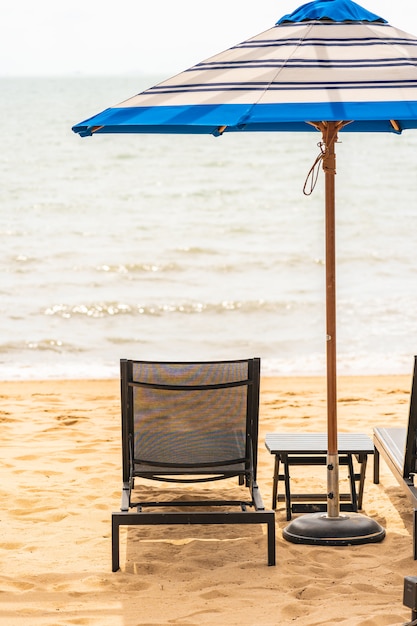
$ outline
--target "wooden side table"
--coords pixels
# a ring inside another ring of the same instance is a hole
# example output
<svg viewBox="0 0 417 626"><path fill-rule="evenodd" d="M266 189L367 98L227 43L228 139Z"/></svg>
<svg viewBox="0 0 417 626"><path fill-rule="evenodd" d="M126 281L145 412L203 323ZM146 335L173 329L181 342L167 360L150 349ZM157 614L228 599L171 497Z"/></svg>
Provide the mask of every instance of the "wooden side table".
<svg viewBox="0 0 417 626"><path fill-rule="evenodd" d="M277 501L285 501L287 521L291 519L293 513L327 511L327 495L314 493L292 493L290 482L290 467L295 465L304 466L326 465L327 457L327 433L305 433L301 434L283 433L272 433L266 435L265 442L266 447L271 454L275 455L275 462L273 480L272 508L276 509ZM367 459L369 454L374 454L374 447L371 438L364 434L343 433L338 435L338 442L339 464L348 467L350 494L340 494L340 511L357 511L362 508ZM285 494L278 494L278 481L284 481L285 487ZM354 472L353 456L359 464L359 473ZM282 463L284 472L280 474L280 463ZM355 482L359 483L358 493L356 487Z"/></svg>

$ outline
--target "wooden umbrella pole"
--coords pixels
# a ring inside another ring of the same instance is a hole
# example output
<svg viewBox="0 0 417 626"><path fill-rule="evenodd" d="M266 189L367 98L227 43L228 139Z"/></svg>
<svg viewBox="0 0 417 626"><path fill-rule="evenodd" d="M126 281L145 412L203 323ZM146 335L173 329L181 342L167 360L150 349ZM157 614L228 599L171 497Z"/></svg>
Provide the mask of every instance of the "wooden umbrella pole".
<svg viewBox="0 0 417 626"><path fill-rule="evenodd" d="M327 435L328 439L327 460L327 517L338 517L340 508L339 497L339 465L337 431L337 396L336 349L336 265L335 226L335 176L336 172L335 143L337 139L337 133L339 126L337 122L326 122L322 127L324 148L323 159L323 168L325 172L325 201L326 261L325 265L326 271L326 352L327 374Z"/></svg>
<svg viewBox="0 0 417 626"><path fill-rule="evenodd" d="M327 514L319 512L295 518L283 531L284 539L296 543L316 545L350 545L382 541L385 535L385 530L371 519L356 512L340 515L340 508L337 412L336 335L336 267L335 188L336 163L335 154L335 145L339 130L349 123L347 120L337 122L308 122L322 132L321 152L313 167L321 160L325 175L325 189L326 295L326 322L327 396L327 425L328 433L327 456Z"/></svg>
<svg viewBox="0 0 417 626"><path fill-rule="evenodd" d="M325 174L325 207L326 217L325 222L326 237L326 331L327 335L326 348L327 370L327 423L328 433L327 456L327 514L319 512L295 518L283 531L284 539L296 543L315 545L350 545L382 541L385 535L385 530L371 519L356 512L340 515L339 464L337 432L337 385L336 362L336 302L335 189L335 147L338 131L350 122L341 121L339 122L308 122L322 132L321 154L319 155Z"/></svg>

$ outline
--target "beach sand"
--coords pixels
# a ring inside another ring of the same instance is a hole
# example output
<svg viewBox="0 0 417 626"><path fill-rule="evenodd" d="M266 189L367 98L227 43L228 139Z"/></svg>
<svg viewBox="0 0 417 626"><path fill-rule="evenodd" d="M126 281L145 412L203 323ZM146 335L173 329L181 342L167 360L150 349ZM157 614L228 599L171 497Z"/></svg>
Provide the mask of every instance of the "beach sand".
<svg viewBox="0 0 417 626"><path fill-rule="evenodd" d="M325 625L364 626L398 625L410 619L411 610L402 605L404 576L417 574L417 564L412 557L412 513L410 504L382 460L380 485L372 484L372 458L368 464L363 511L384 526L388 534L382 543L343 547L306 546L287 543L280 532L287 525L283 503L279 503L276 514L277 536L277 566L267 567L266 536L261 526L151 527L121 529L121 572L111 573L110 513L119 509L121 483L119 381L89 381L0 382L2 430L0 606L1 623L10 626L73 626L222 625L303 626ZM264 446L265 434L273 431L317 432L326 430L325 382L322 378L266 378L262 379L259 448L259 483L266 506L271 507L273 459ZM339 378L339 432L364 432L371 436L374 425L407 425L411 377L405 376ZM325 480L325 467L293 469L294 488L306 481L314 492ZM339 468L342 483L345 468Z"/></svg>

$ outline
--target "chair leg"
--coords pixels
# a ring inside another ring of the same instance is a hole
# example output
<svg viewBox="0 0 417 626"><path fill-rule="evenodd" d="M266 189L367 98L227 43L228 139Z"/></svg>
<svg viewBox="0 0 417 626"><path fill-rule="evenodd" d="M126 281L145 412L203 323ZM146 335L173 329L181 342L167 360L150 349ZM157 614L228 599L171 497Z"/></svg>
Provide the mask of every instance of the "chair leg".
<svg viewBox="0 0 417 626"><path fill-rule="evenodd" d="M112 517L112 571L114 572L118 571L120 567L119 562L119 525L118 521L114 515Z"/></svg>
<svg viewBox="0 0 417 626"><path fill-rule="evenodd" d="M275 524L275 519L273 515L267 524L268 528L267 530L268 536L268 566L276 566L276 547Z"/></svg>

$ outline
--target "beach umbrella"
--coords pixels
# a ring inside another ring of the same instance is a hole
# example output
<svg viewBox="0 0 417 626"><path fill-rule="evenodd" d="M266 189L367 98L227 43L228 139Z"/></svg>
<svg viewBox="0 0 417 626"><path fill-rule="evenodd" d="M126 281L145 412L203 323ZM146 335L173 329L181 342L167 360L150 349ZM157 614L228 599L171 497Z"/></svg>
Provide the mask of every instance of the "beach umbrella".
<svg viewBox="0 0 417 626"><path fill-rule="evenodd" d="M340 514L337 442L336 303L335 204L335 145L340 132L391 132L399 134L404 130L417 128L417 38L390 25L383 19L350 0L315 0L282 17L272 28L224 51L149 89L74 126L73 131L83 136L110 133L155 133L224 135L230 132L321 132L319 161L325 171L326 289L327 435L328 441L327 464L327 513L307 514L293 520L284 531L284 537L293 542L338 545L381 541L386 533L373 519L358 513Z"/></svg>

